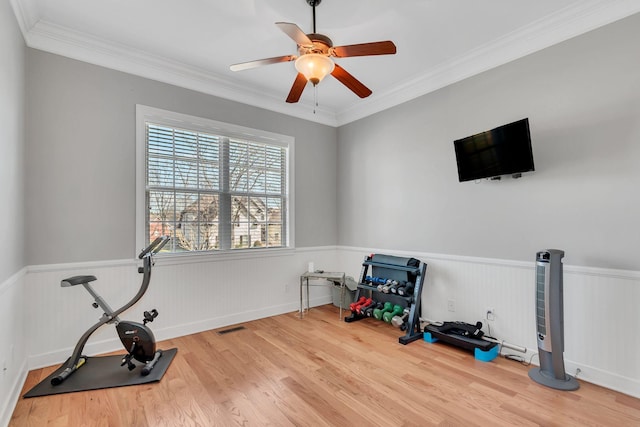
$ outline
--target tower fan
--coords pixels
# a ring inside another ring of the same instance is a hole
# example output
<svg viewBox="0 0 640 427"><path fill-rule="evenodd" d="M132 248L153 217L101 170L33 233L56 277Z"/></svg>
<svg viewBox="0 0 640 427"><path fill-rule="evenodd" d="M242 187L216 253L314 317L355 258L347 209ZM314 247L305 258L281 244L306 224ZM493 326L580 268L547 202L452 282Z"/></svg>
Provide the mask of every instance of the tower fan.
<svg viewBox="0 0 640 427"><path fill-rule="evenodd" d="M539 354L540 366L531 369L528 374L531 379L540 384L559 390L576 390L580 387L576 379L565 373L563 357L564 343L563 294L563 267L562 260L565 251L554 249L548 249L537 252L536 261L536 317L537 339Z"/></svg>

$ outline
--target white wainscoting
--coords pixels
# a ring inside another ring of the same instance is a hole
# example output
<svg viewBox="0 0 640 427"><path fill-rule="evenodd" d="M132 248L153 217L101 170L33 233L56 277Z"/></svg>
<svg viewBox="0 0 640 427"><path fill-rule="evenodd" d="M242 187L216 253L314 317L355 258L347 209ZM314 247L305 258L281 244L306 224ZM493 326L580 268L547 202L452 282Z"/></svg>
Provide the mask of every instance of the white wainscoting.
<svg viewBox="0 0 640 427"><path fill-rule="evenodd" d="M364 257L371 253L378 253L417 258L427 263L426 279L422 294L422 318L443 321L457 320L472 323L479 321L491 327L491 334L501 340L527 348L526 361L537 351L535 320L535 253L531 262L526 262L411 252L405 252L366 248L339 247L339 267L355 277L359 276ZM640 398L640 308L640 272L571 266L564 265L564 283L565 371L572 375L580 368L578 378ZM495 310L495 321L485 321L487 307ZM455 302L455 312L448 311L448 300ZM505 349L505 353L519 353ZM535 356L531 362L539 364Z"/></svg>
<svg viewBox="0 0 640 427"><path fill-rule="evenodd" d="M161 340L299 310L299 276L313 261L316 269L343 271L357 278L365 255L375 253L415 257L429 264L422 296L423 317L435 320L458 320L473 323L479 320L490 325L492 336L528 348L527 359L536 352L534 308L534 253L531 262L525 262L353 247L321 247L298 249L263 257L243 256L196 259L188 263L158 258L149 290L142 300L121 317L139 321L144 310L155 308L161 313L151 326L157 339ZM114 308L125 302L137 291L141 276L137 272L138 261L133 260L30 266L0 286L0 320L4 326L0 340L12 346L14 355L7 374L3 375L0 391L4 397L0 421L8 421L28 370L60 363L69 356L79 336L101 316L91 305L92 300L82 287L60 288L60 279L79 274L95 274L98 278L95 287ZM565 365L569 375L581 370L578 378L640 398L640 342L637 338L640 327L640 272L599 269L564 265ZM93 336L84 352L89 355L120 349L120 345L113 327L104 327ZM332 302L330 287L311 287L311 306ZM487 307L495 309L496 319L488 323L484 318ZM447 300L455 301L455 313L447 310Z"/></svg>
<svg viewBox="0 0 640 427"><path fill-rule="evenodd" d="M123 319L141 321L143 311L156 308L160 314L151 326L158 341L275 315L299 310L299 275L307 270L309 262L314 262L317 269L334 269L337 262L335 246L297 249L257 258L254 253L246 256L196 257L187 263L184 259L158 257L148 292L135 306L122 315ZM93 274L99 279L91 284L114 309L121 306L137 292L141 277L136 268L140 263L133 260L119 261L39 266L30 267L26 282L25 297L28 302L25 307L28 360L29 370L60 363L70 355L77 340L87 328L97 321L102 313L90 306L93 300L81 286L61 288L59 284L66 277L83 274ZM120 344L114 328L107 325L96 332L85 348L85 354L91 355L120 349ZM313 287L311 297L311 306L331 303L331 289L327 287Z"/></svg>
<svg viewBox="0 0 640 427"><path fill-rule="evenodd" d="M24 324L25 320L23 309L25 305L23 292L26 273L26 268L15 274L0 285L0 426L8 425L10 419L27 374L26 349L26 341Z"/></svg>

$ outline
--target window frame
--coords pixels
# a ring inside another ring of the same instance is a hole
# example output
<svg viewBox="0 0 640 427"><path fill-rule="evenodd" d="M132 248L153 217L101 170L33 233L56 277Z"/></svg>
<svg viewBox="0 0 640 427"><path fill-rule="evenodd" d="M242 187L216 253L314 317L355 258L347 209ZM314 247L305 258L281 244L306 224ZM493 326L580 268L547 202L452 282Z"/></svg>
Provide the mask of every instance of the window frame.
<svg viewBox="0 0 640 427"><path fill-rule="evenodd" d="M280 247L269 247L233 249L223 249L200 251L172 252L159 254L163 257L187 258L202 257L207 258L212 257L225 259L250 256L262 256L290 251L295 248L294 181L294 151L295 139L291 136L266 131L161 109L144 105L136 104L136 220L135 224L136 244L136 253L146 246L146 192L147 156L146 123L150 122L154 124L178 128L192 131L212 134L226 138L243 140L248 142L263 143L280 146L287 149L286 159L285 196L287 206L286 214L283 218L286 235L286 241Z"/></svg>

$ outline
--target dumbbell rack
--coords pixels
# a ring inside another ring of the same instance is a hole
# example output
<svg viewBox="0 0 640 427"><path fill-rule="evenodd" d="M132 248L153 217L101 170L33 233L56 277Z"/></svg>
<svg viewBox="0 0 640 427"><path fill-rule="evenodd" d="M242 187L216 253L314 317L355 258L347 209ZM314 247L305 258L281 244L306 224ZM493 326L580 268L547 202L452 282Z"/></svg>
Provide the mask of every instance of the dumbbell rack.
<svg viewBox="0 0 640 427"><path fill-rule="evenodd" d="M427 265L414 258L406 258L380 254L370 254L364 260L355 297L355 301L359 300L361 296L369 297L376 301L383 302L389 302L394 305L399 305L405 308L409 308L409 315L407 321L406 335L399 337L399 343L406 344L422 338L423 334L420 327L420 316L421 296ZM379 277L399 281L406 281L414 284L414 290L412 295L405 296L391 293L384 293L375 286L366 283L367 276ZM345 322L353 322L367 318L367 316L352 311L351 315L345 318ZM368 273L371 268L371 274Z"/></svg>

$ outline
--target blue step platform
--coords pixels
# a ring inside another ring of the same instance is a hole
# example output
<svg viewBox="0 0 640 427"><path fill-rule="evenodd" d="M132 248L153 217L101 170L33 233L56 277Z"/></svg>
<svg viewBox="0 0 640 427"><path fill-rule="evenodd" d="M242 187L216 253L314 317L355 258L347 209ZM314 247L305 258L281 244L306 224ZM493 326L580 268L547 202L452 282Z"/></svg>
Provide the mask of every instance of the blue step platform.
<svg viewBox="0 0 640 427"><path fill-rule="evenodd" d="M499 346L495 343L480 339L472 338L466 336L450 333L444 333L438 330L439 326L427 325L424 329L423 337L426 342L433 343L440 341L456 346L469 351L473 351L474 357L478 360L485 362L489 362L495 359L499 353Z"/></svg>

